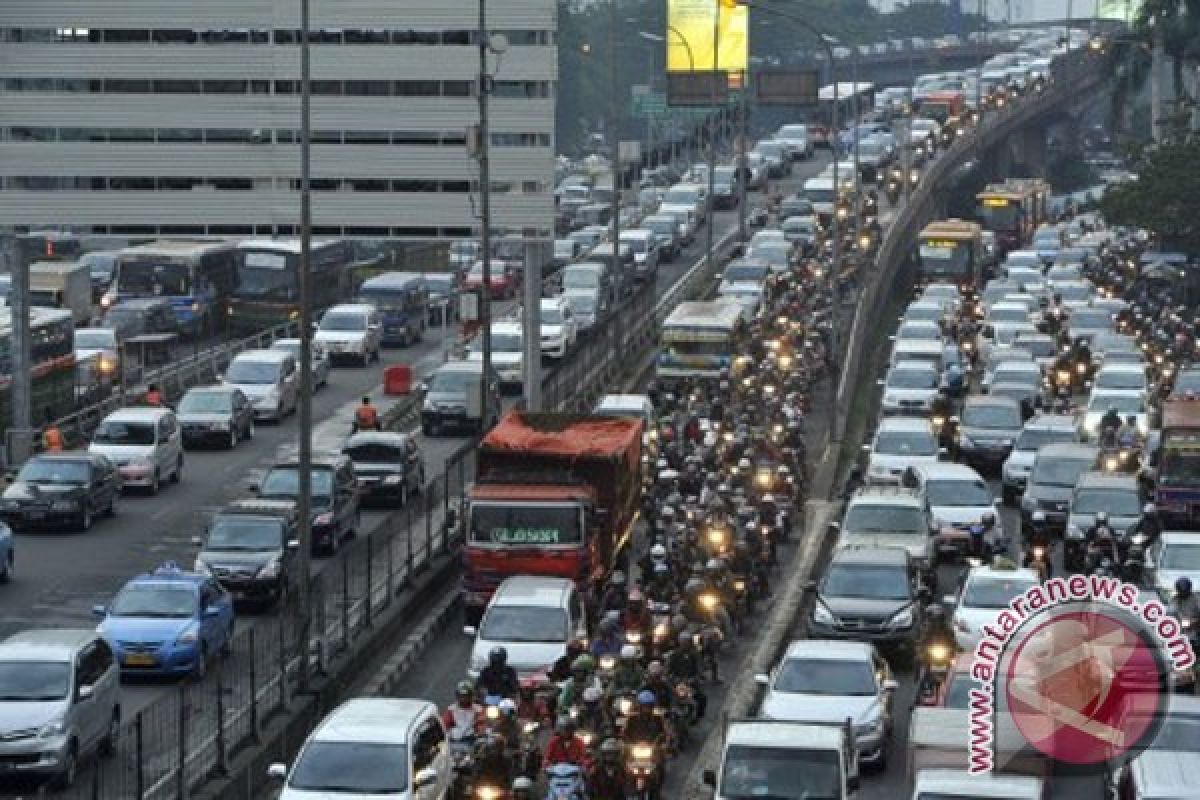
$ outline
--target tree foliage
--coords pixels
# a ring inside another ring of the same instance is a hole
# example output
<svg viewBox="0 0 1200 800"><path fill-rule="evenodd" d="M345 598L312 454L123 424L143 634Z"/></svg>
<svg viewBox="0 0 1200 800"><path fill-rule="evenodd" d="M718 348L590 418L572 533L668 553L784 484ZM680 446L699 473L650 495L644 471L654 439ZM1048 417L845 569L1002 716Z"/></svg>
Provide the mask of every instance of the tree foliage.
<svg viewBox="0 0 1200 800"><path fill-rule="evenodd" d="M1160 234L1165 242L1188 252L1200 252L1200 139L1169 143L1148 151L1136 167L1138 180L1111 187L1105 194L1101 206L1106 219L1113 224L1142 227Z"/></svg>

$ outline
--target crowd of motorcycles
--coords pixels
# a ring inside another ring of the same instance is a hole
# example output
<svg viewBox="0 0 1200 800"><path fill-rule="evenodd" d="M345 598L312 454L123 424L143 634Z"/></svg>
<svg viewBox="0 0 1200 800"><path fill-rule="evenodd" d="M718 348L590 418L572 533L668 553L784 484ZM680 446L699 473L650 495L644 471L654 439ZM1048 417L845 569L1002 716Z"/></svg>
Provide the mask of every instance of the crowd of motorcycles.
<svg viewBox="0 0 1200 800"><path fill-rule="evenodd" d="M811 257L772 277L767 300L740 333L740 355L714 382L647 386L660 420L650 452L643 456L643 530L637 556L590 597L595 624L591 641L575 641L547 674L519 678L502 647L492 651L477 680L459 683L455 702L443 712L456 768L452 800L530 799L541 782L546 800L620 800L660 798L670 761L690 744L693 728L706 715L706 687L721 681L719 655L751 630L757 611L770 595L780 544L789 538L806 496L805 434L813 388L830 367L831 299L823 263Z"/></svg>
<svg viewBox="0 0 1200 800"><path fill-rule="evenodd" d="M1020 563L1035 570L1043 582L1054 575L1057 562L1065 572L1117 578L1152 593L1155 589L1147 569L1147 551L1164 529L1153 501L1154 477L1150 458L1157 445L1158 431L1140 432L1135 420L1110 408L1103 415L1095 440L1100 454L1097 470L1136 474L1143 504L1139 521L1127 529L1114 528L1106 511L1095 513L1093 523L1081 531L1053 532L1044 511L1034 510L1022 528ZM1180 284L1163 271L1143 264L1142 254L1154 250L1154 243L1144 231L1113 230L1107 243L1084 265L1083 274L1094 286L1099 297L1123 299L1125 307L1115 315L1115 332L1135 337L1149 373L1147 407L1152 419L1172 392L1176 376L1194 364L1200 325L1193 310L1180 303ZM1069 336L1070 310L1053 294L1042 313L1038 331L1054 336L1060 352L1047 371L1043 397L1023 405L1023 416L1030 419L1039 411L1060 414L1078 413L1077 400L1091 387L1098 365L1087 339ZM927 628L917 650L920 655L918 686L922 696L932 696L955 658L954 634L939 606L927 618ZM942 446L955 453L956 400L970 389L970 375L962 374L936 399L932 418ZM1164 600L1194 643L1200 647L1200 601L1189 579L1183 576ZM958 315L945 321L946 333L960 344L972 366L977 364L981 313L967 302ZM991 552L989 527L995 525L994 515L985 515L983 523L972 527L969 563L1015 566L1008 552ZM1090 219L1079 226L1087 233L1103 227L1099 220ZM1198 686L1194 676L1181 685ZM1054 557L1061 543L1061 558Z"/></svg>

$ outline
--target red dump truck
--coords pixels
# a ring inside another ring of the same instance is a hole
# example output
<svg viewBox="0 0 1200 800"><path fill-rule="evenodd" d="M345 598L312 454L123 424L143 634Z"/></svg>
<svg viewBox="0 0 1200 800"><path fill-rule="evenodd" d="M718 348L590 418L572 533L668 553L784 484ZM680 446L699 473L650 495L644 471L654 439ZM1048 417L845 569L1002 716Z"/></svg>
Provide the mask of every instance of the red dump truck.
<svg viewBox="0 0 1200 800"><path fill-rule="evenodd" d="M616 563L624 556L638 514L643 423L636 419L553 413L525 413L512 410L485 437L479 446L476 484L469 488L464 555L463 601L470 618L476 618L486 606L495 588L511 575L535 575L573 578L586 597L603 584Z"/></svg>

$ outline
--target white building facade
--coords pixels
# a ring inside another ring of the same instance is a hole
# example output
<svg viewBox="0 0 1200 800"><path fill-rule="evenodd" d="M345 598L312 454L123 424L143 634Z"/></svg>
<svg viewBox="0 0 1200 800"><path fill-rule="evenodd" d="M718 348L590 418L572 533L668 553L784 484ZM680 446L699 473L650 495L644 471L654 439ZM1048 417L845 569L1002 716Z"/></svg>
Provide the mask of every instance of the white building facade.
<svg viewBox="0 0 1200 800"><path fill-rule="evenodd" d="M5 0L0 17L0 226L71 226L107 234L293 234L299 219L299 0ZM478 164L466 154L467 130L478 123L478 0L311 0L313 221L316 234L422 240L468 237L478 232ZM508 40L503 53L489 60L495 84L490 105L493 228L549 234L553 229L554 101L557 73L555 0L508 0L489 9L489 29Z"/></svg>

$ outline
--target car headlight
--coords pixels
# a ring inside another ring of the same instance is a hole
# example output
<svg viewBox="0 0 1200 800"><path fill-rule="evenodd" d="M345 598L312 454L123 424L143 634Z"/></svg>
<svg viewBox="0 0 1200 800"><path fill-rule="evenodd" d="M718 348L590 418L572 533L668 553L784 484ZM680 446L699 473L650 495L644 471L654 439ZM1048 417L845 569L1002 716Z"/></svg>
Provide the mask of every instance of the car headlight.
<svg viewBox="0 0 1200 800"><path fill-rule="evenodd" d="M46 723L38 730L38 738L47 738L61 735L66 732L65 718L59 718Z"/></svg>
<svg viewBox="0 0 1200 800"><path fill-rule="evenodd" d="M193 627L186 630L177 637L177 644L189 645L194 644L198 641L198 628Z"/></svg>
<svg viewBox="0 0 1200 800"><path fill-rule="evenodd" d="M908 627L912 626L914 619L911 607L902 610L895 614L889 621L889 627L898 628Z"/></svg>
<svg viewBox="0 0 1200 800"><path fill-rule="evenodd" d="M206 562L200 559L196 559L194 563L194 571L200 574L208 576L212 576L212 570Z"/></svg>
<svg viewBox="0 0 1200 800"><path fill-rule="evenodd" d="M225 420L221 420L215 421L210 425L211 430L224 432L230 430L230 423Z"/></svg>
<svg viewBox="0 0 1200 800"><path fill-rule="evenodd" d="M393 474L385 477L383 483L387 485L394 485L402 483L404 479L404 475Z"/></svg>
<svg viewBox="0 0 1200 800"><path fill-rule="evenodd" d="M334 517L333 512L323 512L316 515L313 520L313 524L319 526L332 524Z"/></svg>
<svg viewBox="0 0 1200 800"><path fill-rule="evenodd" d="M258 577L264 579L272 579L279 576L281 568L281 561L278 559L272 559L261 568L258 573Z"/></svg>
<svg viewBox="0 0 1200 800"><path fill-rule="evenodd" d="M818 602L814 607L813 612L813 621L819 624L831 625L836 623L836 619L832 613L826 606Z"/></svg>

